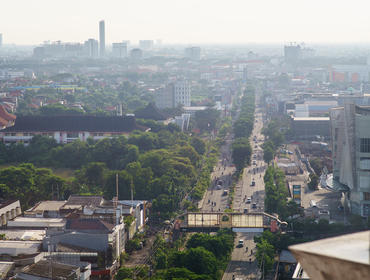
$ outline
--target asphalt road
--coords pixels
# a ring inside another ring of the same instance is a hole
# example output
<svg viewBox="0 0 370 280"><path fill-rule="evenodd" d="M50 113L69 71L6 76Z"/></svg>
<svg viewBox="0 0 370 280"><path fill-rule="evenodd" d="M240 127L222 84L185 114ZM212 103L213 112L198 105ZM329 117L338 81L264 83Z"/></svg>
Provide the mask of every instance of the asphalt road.
<svg viewBox="0 0 370 280"><path fill-rule="evenodd" d="M263 160L263 152L261 146L263 144L264 138L261 132L263 125L261 112L258 111L258 106L256 106L255 121L254 128L250 139L253 151L251 160L252 162L251 166L245 168L241 179L236 186L233 204L233 209L242 212L246 211L251 212L264 212L264 185L263 178L266 166ZM235 247L233 251L231 260L223 276L223 280L235 279L259 279L259 270L255 257L255 244L252 237L260 233L237 233L237 236L235 240ZM242 247L238 247L239 240L243 240L244 244ZM253 141L256 135L257 142ZM252 181L255 181L254 186L252 186ZM250 203L248 200L250 197Z"/></svg>
<svg viewBox="0 0 370 280"><path fill-rule="evenodd" d="M199 207L202 211L213 212L224 211L228 203L228 195L224 195L225 189L228 193L230 187L232 174L235 172L235 168L232 163L231 158L231 151L232 135L227 135L225 140L225 144L221 147L220 152L221 155L219 160L211 175L212 183L211 187L207 191L203 199L200 203ZM220 184L217 183L220 182Z"/></svg>

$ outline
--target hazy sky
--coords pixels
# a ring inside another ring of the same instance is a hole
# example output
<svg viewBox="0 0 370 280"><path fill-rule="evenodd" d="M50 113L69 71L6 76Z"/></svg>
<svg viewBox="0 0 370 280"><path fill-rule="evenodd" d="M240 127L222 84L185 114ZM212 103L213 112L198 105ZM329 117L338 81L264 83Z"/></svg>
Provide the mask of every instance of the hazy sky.
<svg viewBox="0 0 370 280"><path fill-rule="evenodd" d="M284 43L292 41L309 43L318 42L370 42L370 0L221 0L34 0L0 0L0 33L3 33L4 43L29 44L39 44L46 40L60 40L68 42L82 42L88 38L98 38L98 21L104 19L106 23L106 43L130 40L135 43L140 39L162 39L164 43L181 43L185 44L198 43L245 43L254 42L258 43L273 42Z"/></svg>

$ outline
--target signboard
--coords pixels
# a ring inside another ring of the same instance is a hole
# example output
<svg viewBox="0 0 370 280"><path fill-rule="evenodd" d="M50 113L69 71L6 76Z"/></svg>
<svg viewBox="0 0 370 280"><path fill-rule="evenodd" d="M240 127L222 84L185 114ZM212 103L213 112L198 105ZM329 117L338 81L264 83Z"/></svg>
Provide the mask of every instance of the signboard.
<svg viewBox="0 0 370 280"><path fill-rule="evenodd" d="M301 203L301 185L293 185L293 199L296 203L300 205Z"/></svg>
<svg viewBox="0 0 370 280"><path fill-rule="evenodd" d="M264 228L232 228L233 233L234 232L247 233L262 233L264 230Z"/></svg>
<svg viewBox="0 0 370 280"><path fill-rule="evenodd" d="M278 229L277 221L275 220L271 220L270 227L270 231L272 232L276 232Z"/></svg>

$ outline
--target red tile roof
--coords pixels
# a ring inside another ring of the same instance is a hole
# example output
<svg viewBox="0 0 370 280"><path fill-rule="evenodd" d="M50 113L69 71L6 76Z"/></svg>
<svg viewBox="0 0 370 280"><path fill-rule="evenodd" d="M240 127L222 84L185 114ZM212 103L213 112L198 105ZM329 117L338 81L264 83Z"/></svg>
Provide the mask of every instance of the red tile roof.
<svg viewBox="0 0 370 280"><path fill-rule="evenodd" d="M10 121L14 121L16 118L16 116L7 112L3 105L0 104L0 116L3 120L4 119L9 122Z"/></svg>

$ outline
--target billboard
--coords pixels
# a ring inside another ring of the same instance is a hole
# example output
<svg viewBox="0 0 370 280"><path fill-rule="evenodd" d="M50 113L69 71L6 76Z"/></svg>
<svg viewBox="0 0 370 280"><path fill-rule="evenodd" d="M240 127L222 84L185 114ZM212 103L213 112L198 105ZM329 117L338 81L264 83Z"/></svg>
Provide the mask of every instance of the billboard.
<svg viewBox="0 0 370 280"><path fill-rule="evenodd" d="M293 185L293 199L296 203L300 205L301 203L301 185Z"/></svg>

